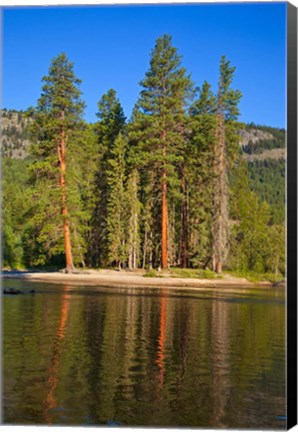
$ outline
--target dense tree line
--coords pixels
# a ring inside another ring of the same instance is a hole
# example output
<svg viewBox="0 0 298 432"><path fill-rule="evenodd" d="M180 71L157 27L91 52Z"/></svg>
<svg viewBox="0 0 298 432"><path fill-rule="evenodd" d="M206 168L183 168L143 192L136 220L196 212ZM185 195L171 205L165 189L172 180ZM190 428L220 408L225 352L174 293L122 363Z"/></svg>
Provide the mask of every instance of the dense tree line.
<svg viewBox="0 0 298 432"><path fill-rule="evenodd" d="M270 159L264 160L259 160L248 162L248 172L250 188L255 191L261 201L265 201L271 206L271 224L283 224L285 220L285 159L279 159L278 160Z"/></svg>
<svg viewBox="0 0 298 432"><path fill-rule="evenodd" d="M170 266L211 268L219 273L224 269L284 272L284 254L282 221L273 218L270 206L251 191L246 163L241 159L239 130L243 127L238 123L240 92L232 88L235 67L223 56L219 66L218 87L214 92L207 80L197 89L182 64L182 59L168 34L158 38L151 54L149 68L140 84L141 90L130 120L126 119L115 89L111 89L99 98L96 124L87 124L83 119L84 104L81 98L80 83L74 73L73 65L63 53L52 61L48 74L43 80L42 93L35 108L27 112L32 120L30 128L30 156L24 161L3 160L4 172L4 228L3 236L4 266L21 266L54 265L72 271L77 266L130 268L166 268ZM13 178L18 163L24 163L19 178Z"/></svg>

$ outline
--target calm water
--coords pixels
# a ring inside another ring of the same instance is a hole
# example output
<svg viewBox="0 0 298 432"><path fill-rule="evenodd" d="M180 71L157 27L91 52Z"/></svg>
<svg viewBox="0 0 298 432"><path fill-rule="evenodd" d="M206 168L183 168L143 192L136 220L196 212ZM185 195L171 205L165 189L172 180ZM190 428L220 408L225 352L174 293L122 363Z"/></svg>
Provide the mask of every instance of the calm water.
<svg viewBox="0 0 298 432"><path fill-rule="evenodd" d="M162 289L106 288L37 283L6 280L4 286L38 291L34 294L3 295L2 308L3 334L3 423L8 424L102 425L169 426L215 428L285 429L285 310L283 290L252 290L230 293L225 290L186 291Z"/></svg>

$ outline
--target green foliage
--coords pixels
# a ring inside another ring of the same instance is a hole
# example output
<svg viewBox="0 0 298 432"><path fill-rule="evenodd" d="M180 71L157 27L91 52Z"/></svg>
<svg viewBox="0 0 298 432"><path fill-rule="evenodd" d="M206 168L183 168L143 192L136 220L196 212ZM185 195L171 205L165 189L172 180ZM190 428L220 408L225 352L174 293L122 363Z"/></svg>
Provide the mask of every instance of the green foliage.
<svg viewBox="0 0 298 432"><path fill-rule="evenodd" d="M34 251L43 251L35 258L35 264L43 264L55 256L61 255L64 251L63 226L63 219L61 214L62 204L61 173L60 174L62 155L58 144L61 140L62 133L66 143L66 157L65 188L66 204L68 208L70 229L73 235L73 257L75 263L79 263L85 250L81 227L86 218L82 209L82 203L79 166L81 161L79 155L84 152L84 135L85 127L81 117L84 105L80 98L81 93L79 89L80 80L76 78L73 69L73 64L68 61L67 56L63 53L52 61L49 71L49 75L43 78L42 94L38 101L38 105L34 113L34 121L30 128L32 140L31 153L33 160L30 166L31 180L33 187L31 226L36 230L36 238L37 244Z"/></svg>
<svg viewBox="0 0 298 432"><path fill-rule="evenodd" d="M130 129L130 141L135 143L136 153L141 175L143 214L142 240L143 246L143 268L147 262L151 265L159 265L161 257L161 209L162 185L165 181L167 192L166 198L172 224L168 232L169 239L167 247L177 244L177 234L175 228L176 212L180 208L174 203L181 198L180 191L179 166L183 160L184 149L186 144L186 128L187 122L186 109L193 92L193 85L185 70L181 65L181 58L176 48L172 46L172 38L168 34L158 38L154 48L151 53L150 67L140 84L142 88L139 99L136 105ZM170 263L176 260L177 251L173 248L169 258Z"/></svg>
<svg viewBox="0 0 298 432"><path fill-rule="evenodd" d="M111 156L108 160L109 167L107 171L107 184L108 188L107 211L107 238L108 258L109 264L114 263L120 266L125 261L126 257L125 218L125 193L124 189L125 179L125 151L126 143L122 135L120 133L115 141L114 146L111 152Z"/></svg>
<svg viewBox="0 0 298 432"><path fill-rule="evenodd" d="M110 260L110 255L108 243L108 202L111 201L111 190L108 178L111 174L113 161L116 155L114 148L116 140L120 133L125 133L125 117L119 100L114 89L110 89L107 93L103 95L98 103L98 111L97 116L100 120L94 125L95 138L98 145L98 152L94 174L93 183L93 207L90 225L90 234L88 252L88 264L94 267L101 265L107 265Z"/></svg>
<svg viewBox="0 0 298 432"><path fill-rule="evenodd" d="M285 146L285 141L279 142L275 139L271 139L267 139L259 140L256 145L253 141L250 140L247 145L243 147L243 151L247 154L251 155L252 154L262 154L264 150L270 150L278 148L284 148Z"/></svg>
<svg viewBox="0 0 298 432"><path fill-rule="evenodd" d="M239 102L242 95L240 91L231 89L231 86L234 76L235 67L230 67L230 62L226 60L225 56L222 56L220 61L218 89L216 103L216 124L214 148L213 169L213 192L212 215L212 265L213 269L220 273L227 260L229 251L230 230L229 223L229 180L228 173L237 159L239 152L239 125L236 123L239 115Z"/></svg>
<svg viewBox="0 0 298 432"><path fill-rule="evenodd" d="M210 270L196 269L189 269L171 268L169 272L171 277L180 278L184 278L205 279L218 279L222 278L222 275L218 275L218 274Z"/></svg>
<svg viewBox="0 0 298 432"><path fill-rule="evenodd" d="M152 278L161 278L163 277L160 273L153 269L150 270L143 275L143 277Z"/></svg>
<svg viewBox="0 0 298 432"><path fill-rule="evenodd" d="M225 56L222 56L220 62L219 86L218 90L217 101L217 111L219 114L223 114L226 121L236 121L240 113L239 110L239 102L242 96L241 92L238 90L233 90L231 87L232 82L234 77L235 67L230 66L230 61L227 60Z"/></svg>
<svg viewBox="0 0 298 432"><path fill-rule="evenodd" d="M258 138L256 142L250 140L247 145L243 147L244 152L248 154L260 154L265 150L269 150L279 148L285 148L286 137L285 134L285 129L268 127L269 126L257 126L252 123L245 126L245 130L251 133L257 137L260 132L266 133L270 137L262 138Z"/></svg>
<svg viewBox="0 0 298 432"><path fill-rule="evenodd" d="M142 205L138 198L139 180L140 182L139 173L135 167L130 173L127 180L126 184L124 200L125 206L125 216L124 214L126 243L127 245L126 250L128 261L128 265L129 269L134 269L140 266L140 261L140 216L142 208Z"/></svg>
<svg viewBox="0 0 298 432"><path fill-rule="evenodd" d="M3 229L2 236L3 265L8 267L15 268L23 267L25 263L23 237L26 226L26 215L29 209L30 201L30 191L27 187L28 173L28 162L24 160L17 160L6 158L2 158L2 173L3 177L2 184L2 225Z"/></svg>
<svg viewBox="0 0 298 432"><path fill-rule="evenodd" d="M238 124L240 91L231 89L235 69L223 55L220 64L218 90L215 94L206 80L196 91L196 97L190 77L181 64L181 57L168 34L158 38L151 54L149 69L141 83L140 95L128 126L116 90L110 89L98 102L98 121L94 124L86 124L82 119L84 105L80 97L79 81L75 76L72 64L63 53L53 60L36 107L23 112L2 110L5 127L3 131L2 146L5 156L3 160L3 265L13 268L28 266L64 266L64 252L63 223L67 218L70 228L74 264L96 268L109 265L132 269L140 267L149 270L144 277L159 277L167 275L150 269L160 267L161 259L162 183L166 184L167 213L168 261L172 268L166 274L176 277L213 278L216 274L209 270L214 255L215 221L219 214L225 218L224 235L218 241L225 245L226 269L253 277L277 278L286 273L285 246L285 161L268 159L248 162L242 157L245 152L254 154L269 149L284 147L285 130L262 126ZM61 181L57 143L63 130L65 134L66 147L65 197L69 216L62 218ZM216 181L220 176L214 158L218 157L219 129L224 137L223 175L220 192ZM242 128L263 138L255 144L249 143L241 153L239 143ZM23 160L14 158L26 156L29 131L30 135L30 156Z"/></svg>
<svg viewBox="0 0 298 432"><path fill-rule="evenodd" d="M248 162L248 174L250 189L254 191L262 201L266 201L271 207L271 222L274 224L283 224L285 219L285 162L283 159L277 160L270 159L266 160L257 160L252 162Z"/></svg>
<svg viewBox="0 0 298 432"><path fill-rule="evenodd" d="M254 192L250 190L249 181L246 164L243 160L237 168L235 174L232 185L231 206L231 215L233 219L231 247L231 252L229 262L230 268L242 271L253 271L257 273L269 272L284 273L285 269L285 233L282 225L270 225L271 214L270 207L266 201L261 201L258 196Z"/></svg>
<svg viewBox="0 0 298 432"><path fill-rule="evenodd" d="M225 274L230 275L234 277L247 279L249 282L253 282L255 283L264 281L265 282L275 283L283 281L284 279L283 275L280 273L272 273L268 272L262 273L246 270L242 271L230 271L224 272Z"/></svg>
<svg viewBox="0 0 298 432"><path fill-rule="evenodd" d="M189 221L189 264L195 267L205 267L208 263L212 254L212 234L211 229L213 198L213 151L216 120L214 113L216 109L216 98L210 90L210 86L206 81L199 91L198 98L192 106L190 110L191 115L189 125L191 132L185 154L185 171L188 191Z"/></svg>

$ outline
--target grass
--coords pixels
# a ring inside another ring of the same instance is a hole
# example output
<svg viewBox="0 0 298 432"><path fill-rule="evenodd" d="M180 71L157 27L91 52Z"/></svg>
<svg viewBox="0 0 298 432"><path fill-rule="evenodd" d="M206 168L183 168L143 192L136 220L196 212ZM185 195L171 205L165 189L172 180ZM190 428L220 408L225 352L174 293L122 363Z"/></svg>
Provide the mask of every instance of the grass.
<svg viewBox="0 0 298 432"><path fill-rule="evenodd" d="M210 270L196 269L192 269L172 268L168 270L170 277L179 278L184 278L205 279L218 279L222 278L222 275L220 275Z"/></svg>
<svg viewBox="0 0 298 432"><path fill-rule="evenodd" d="M158 277L159 278L163 277L160 273L153 269L150 270L142 276L145 277L150 278L154 278Z"/></svg>
<svg viewBox="0 0 298 432"><path fill-rule="evenodd" d="M165 277L178 278L183 278L187 279L191 278L196 279L222 279L226 275L230 275L237 278L244 278L251 282L258 283L256 282L268 281L272 283L279 282L285 279L283 275L279 274L277 275L273 273L260 273L249 271L224 271L223 274L218 274L210 270L196 269L170 268L166 270L157 271L153 269L144 274L144 277L159 278Z"/></svg>
<svg viewBox="0 0 298 432"><path fill-rule="evenodd" d="M272 283L279 282L285 279L284 275L272 273L259 273L251 271L226 271L225 274L228 274L235 277L242 278L246 278L247 280L251 282L255 282L268 281Z"/></svg>
<svg viewBox="0 0 298 432"><path fill-rule="evenodd" d="M153 277L151 278L157 277L161 278L163 277L180 278L209 279L219 279L223 277L210 270L193 269L171 268L168 269L159 271L152 269L143 275L145 277Z"/></svg>

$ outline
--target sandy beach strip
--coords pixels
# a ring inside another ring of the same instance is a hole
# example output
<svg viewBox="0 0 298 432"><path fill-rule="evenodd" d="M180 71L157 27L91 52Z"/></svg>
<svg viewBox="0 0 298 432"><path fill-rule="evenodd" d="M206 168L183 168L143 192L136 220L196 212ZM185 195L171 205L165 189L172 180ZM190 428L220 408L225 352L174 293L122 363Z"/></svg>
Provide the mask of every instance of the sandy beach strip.
<svg viewBox="0 0 298 432"><path fill-rule="evenodd" d="M144 277L142 273L125 271L107 270L88 270L75 273L49 272L2 272L2 279L21 279L31 281L53 283L69 283L83 285L116 286L149 287L154 287L159 288L163 287L190 288L250 288L258 287L267 288L272 287L272 283L268 281L264 281L255 283L251 282L244 278L237 278L229 275L225 275L221 278L217 279L204 279L169 277L165 276L159 277Z"/></svg>

